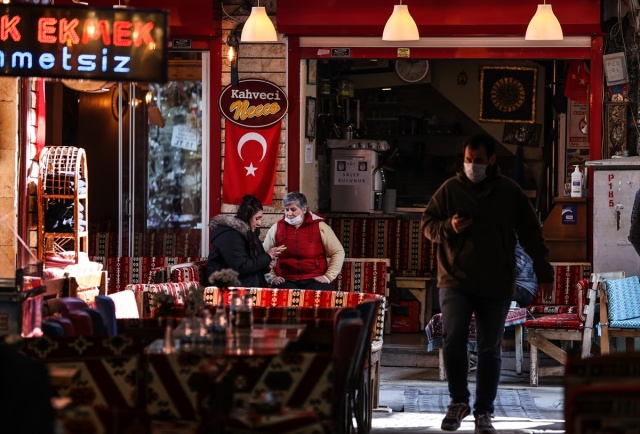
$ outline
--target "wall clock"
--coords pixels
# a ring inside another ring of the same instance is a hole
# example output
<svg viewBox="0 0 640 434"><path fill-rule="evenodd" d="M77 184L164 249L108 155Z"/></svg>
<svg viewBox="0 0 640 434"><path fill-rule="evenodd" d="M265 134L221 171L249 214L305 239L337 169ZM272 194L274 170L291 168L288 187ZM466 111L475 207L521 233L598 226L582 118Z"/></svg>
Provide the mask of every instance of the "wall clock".
<svg viewBox="0 0 640 434"><path fill-rule="evenodd" d="M418 82L425 78L429 70L429 61L425 59L398 59L395 63L395 69L398 76L405 82L414 83Z"/></svg>
<svg viewBox="0 0 640 434"><path fill-rule="evenodd" d="M112 113L116 121L118 121L120 117L119 116L119 97L118 86L114 86L112 93L111 104ZM127 92L123 87L122 108L122 114L126 115L129 105L129 97Z"/></svg>

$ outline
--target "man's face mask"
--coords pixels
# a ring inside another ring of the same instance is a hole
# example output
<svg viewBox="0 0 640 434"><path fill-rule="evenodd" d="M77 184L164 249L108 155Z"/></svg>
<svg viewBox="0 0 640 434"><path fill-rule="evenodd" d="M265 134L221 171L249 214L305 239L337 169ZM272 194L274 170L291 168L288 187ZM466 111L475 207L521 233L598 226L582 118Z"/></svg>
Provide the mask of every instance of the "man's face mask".
<svg viewBox="0 0 640 434"><path fill-rule="evenodd" d="M485 179L486 177L486 173L487 165L474 163L468 163L464 162L464 173L472 182L477 183Z"/></svg>

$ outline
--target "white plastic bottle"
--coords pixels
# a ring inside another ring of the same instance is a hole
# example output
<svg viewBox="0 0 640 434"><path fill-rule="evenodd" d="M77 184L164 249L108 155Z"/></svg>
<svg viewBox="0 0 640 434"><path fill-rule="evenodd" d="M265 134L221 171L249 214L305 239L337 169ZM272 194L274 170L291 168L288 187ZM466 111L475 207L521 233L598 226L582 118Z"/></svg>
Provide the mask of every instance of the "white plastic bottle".
<svg viewBox="0 0 640 434"><path fill-rule="evenodd" d="M582 193L583 173L579 169L579 165L574 165L574 171L571 175L571 197L582 197Z"/></svg>

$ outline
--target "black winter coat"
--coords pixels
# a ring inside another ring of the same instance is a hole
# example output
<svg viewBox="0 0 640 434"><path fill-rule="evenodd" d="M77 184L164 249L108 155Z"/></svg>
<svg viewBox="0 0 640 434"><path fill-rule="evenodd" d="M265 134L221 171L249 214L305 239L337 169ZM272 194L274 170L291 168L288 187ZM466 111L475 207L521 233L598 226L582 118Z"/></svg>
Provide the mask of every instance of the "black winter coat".
<svg viewBox="0 0 640 434"><path fill-rule="evenodd" d="M238 272L241 286L248 287L266 287L267 283L264 274L269 272L269 265L272 259L264 250L261 243L256 235L252 233L248 224L232 215L218 215L210 221L210 252L208 258L206 275L202 284L206 286L210 285L208 279L211 274L224 268L229 268Z"/></svg>

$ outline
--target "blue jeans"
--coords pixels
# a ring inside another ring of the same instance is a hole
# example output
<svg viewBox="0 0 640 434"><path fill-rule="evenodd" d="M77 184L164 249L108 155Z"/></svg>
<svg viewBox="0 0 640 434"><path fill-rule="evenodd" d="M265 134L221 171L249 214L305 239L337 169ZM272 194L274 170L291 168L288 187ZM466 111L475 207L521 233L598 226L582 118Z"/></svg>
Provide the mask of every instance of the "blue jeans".
<svg viewBox="0 0 640 434"><path fill-rule="evenodd" d="M449 391L452 402L469 404L470 394L468 387L468 338L471 315L475 312L476 335L477 343L476 394L474 406L474 415L493 412L501 370L501 347L505 320L511 303L510 299L497 299L470 295L457 290L439 288L439 298L442 315L444 339L443 353Z"/></svg>

